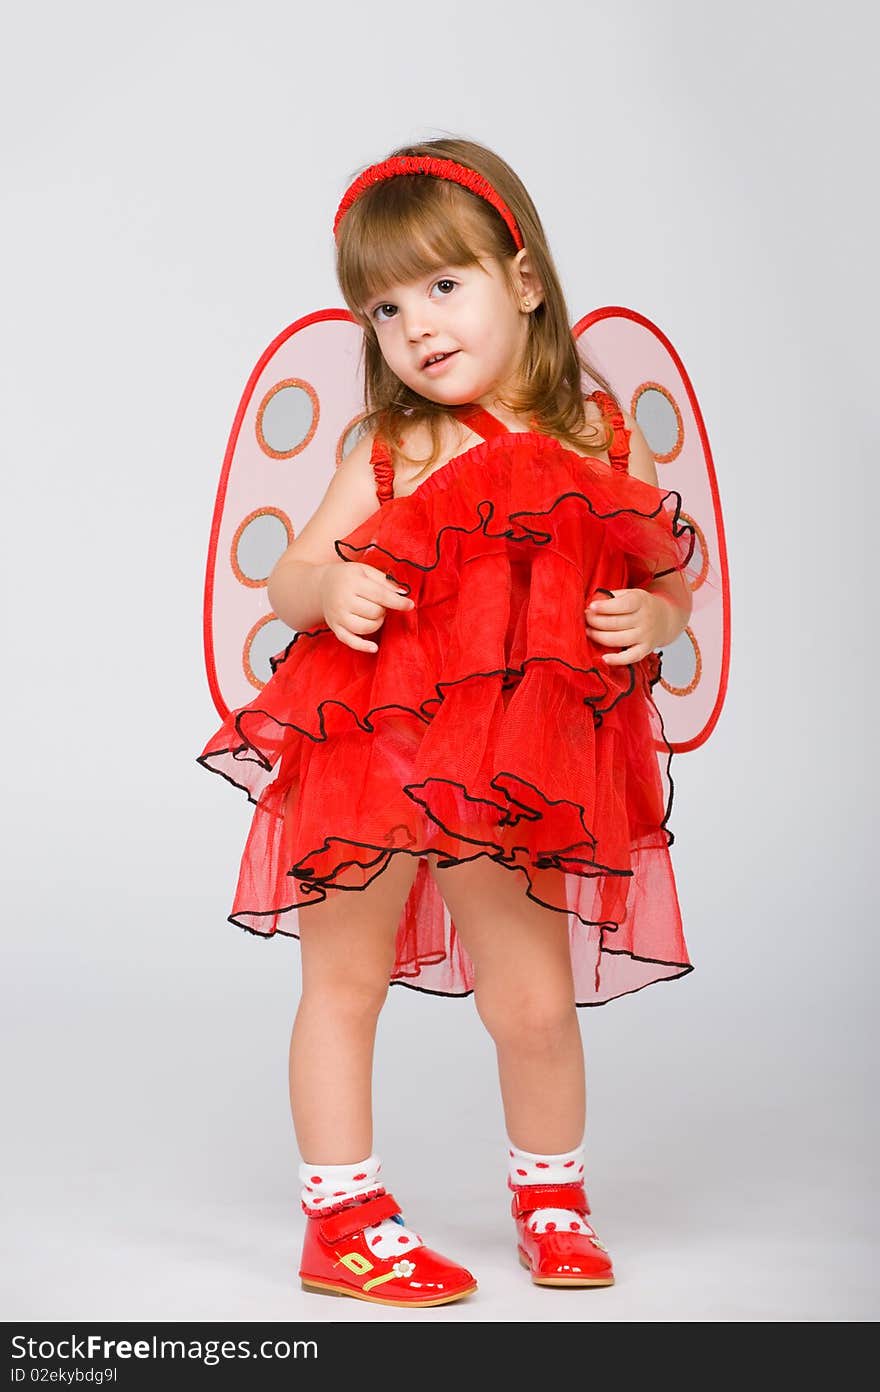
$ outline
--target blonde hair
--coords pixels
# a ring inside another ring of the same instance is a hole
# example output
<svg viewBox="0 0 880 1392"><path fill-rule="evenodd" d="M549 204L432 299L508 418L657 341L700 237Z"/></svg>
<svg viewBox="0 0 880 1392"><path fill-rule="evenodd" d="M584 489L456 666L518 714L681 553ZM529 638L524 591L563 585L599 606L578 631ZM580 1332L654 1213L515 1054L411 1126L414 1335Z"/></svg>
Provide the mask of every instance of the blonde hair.
<svg viewBox="0 0 880 1392"><path fill-rule="evenodd" d="M361 307L389 284L409 282L440 265L478 265L481 257L491 256L504 266L517 254L514 240L501 215L484 199L450 180L420 174L383 180L364 191L341 219L337 244L336 274L347 306L364 331L364 396L366 413L361 424L362 434L375 429L394 457L423 465L422 474L437 460L441 445L440 424L449 409L414 392L391 371L381 353L374 326ZM566 303L538 213L522 182L502 158L483 145L465 139L445 138L395 149L391 154L452 159L484 176L500 194L517 220L533 270L544 292L542 302L529 314L528 336L520 366L520 383L501 403L516 413L535 417L542 431L573 447L600 450L609 447L614 431L606 420L604 432L586 421L582 377L585 373L618 403L613 389L578 348L572 334ZM431 430L432 452L428 461L414 460L397 447L402 428L425 422Z"/></svg>

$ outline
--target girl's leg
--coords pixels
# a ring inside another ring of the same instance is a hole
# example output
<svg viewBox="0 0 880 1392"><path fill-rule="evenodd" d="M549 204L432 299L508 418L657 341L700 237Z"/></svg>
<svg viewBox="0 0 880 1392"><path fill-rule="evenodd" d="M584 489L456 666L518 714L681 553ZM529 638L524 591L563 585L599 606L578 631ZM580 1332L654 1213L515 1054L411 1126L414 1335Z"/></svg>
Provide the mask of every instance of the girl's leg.
<svg viewBox="0 0 880 1392"><path fill-rule="evenodd" d="M430 866L456 929L475 966L475 1008L495 1043L508 1138L519 1148L530 1152L559 1154L580 1147L584 1135L586 1104L583 1048L574 997L566 916L534 902L525 895L526 881L520 872L507 870L484 856L443 870Z"/></svg>
<svg viewBox="0 0 880 1392"><path fill-rule="evenodd" d="M372 1063L377 1018L389 990L397 926L418 869L418 857L399 852L365 890L334 893L300 914L303 988L290 1048L290 1096L295 1129L303 1163L299 1167L302 1207L307 1216L299 1272L303 1287L401 1306L431 1306L457 1300L477 1289L472 1272L425 1244L419 1232L406 1226L395 1198L385 1187L379 1157L372 1153Z"/></svg>
<svg viewBox="0 0 880 1392"><path fill-rule="evenodd" d="M351 1163L372 1154L372 1066L377 1020L389 988L398 922L418 869L418 857L403 853L394 855L386 869L363 890L331 892L326 900L299 910L303 989L291 1036L289 1077L291 1110L299 1149L304 1161L330 1165Z"/></svg>

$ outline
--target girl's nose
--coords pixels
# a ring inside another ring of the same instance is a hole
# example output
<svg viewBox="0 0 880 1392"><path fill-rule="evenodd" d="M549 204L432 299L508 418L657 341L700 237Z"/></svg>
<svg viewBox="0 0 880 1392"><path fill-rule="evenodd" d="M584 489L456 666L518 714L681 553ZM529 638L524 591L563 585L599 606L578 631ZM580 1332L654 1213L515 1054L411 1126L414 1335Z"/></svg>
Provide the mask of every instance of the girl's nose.
<svg viewBox="0 0 880 1392"><path fill-rule="evenodd" d="M404 331L408 341L414 344L434 332L430 308L423 306L406 311L400 310Z"/></svg>
<svg viewBox="0 0 880 1392"><path fill-rule="evenodd" d="M426 316L422 315L417 319L413 318L410 322L405 322L405 331L408 341L415 345L423 340L427 341L433 332L431 326L428 322Z"/></svg>

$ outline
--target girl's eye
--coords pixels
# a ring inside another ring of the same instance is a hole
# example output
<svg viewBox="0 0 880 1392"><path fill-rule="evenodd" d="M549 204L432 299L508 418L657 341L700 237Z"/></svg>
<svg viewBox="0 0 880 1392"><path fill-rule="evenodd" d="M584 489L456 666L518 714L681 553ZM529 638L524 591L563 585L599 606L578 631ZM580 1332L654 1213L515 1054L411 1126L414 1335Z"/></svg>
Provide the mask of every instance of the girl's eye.
<svg viewBox="0 0 880 1392"><path fill-rule="evenodd" d="M388 303L377 305L372 312L372 316L375 320L378 316L378 323L387 322L384 317L380 317L380 311L389 310L395 310L395 305ZM446 286L453 287L458 283L449 278L444 277L436 282L434 288L441 286ZM452 291L444 292L444 297Z"/></svg>

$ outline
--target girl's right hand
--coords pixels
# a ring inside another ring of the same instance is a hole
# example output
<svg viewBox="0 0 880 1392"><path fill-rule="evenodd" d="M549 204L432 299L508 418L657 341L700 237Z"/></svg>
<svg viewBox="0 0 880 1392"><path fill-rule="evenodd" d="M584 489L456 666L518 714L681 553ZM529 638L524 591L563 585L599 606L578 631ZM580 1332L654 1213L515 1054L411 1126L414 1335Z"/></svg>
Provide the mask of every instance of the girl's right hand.
<svg viewBox="0 0 880 1392"><path fill-rule="evenodd" d="M400 591L398 585L377 568L365 563L339 561L328 564L319 584L319 597L326 623L340 641L357 650L377 653L378 644L362 638L360 634L375 632L383 624L387 608L407 610L414 608L414 602Z"/></svg>

